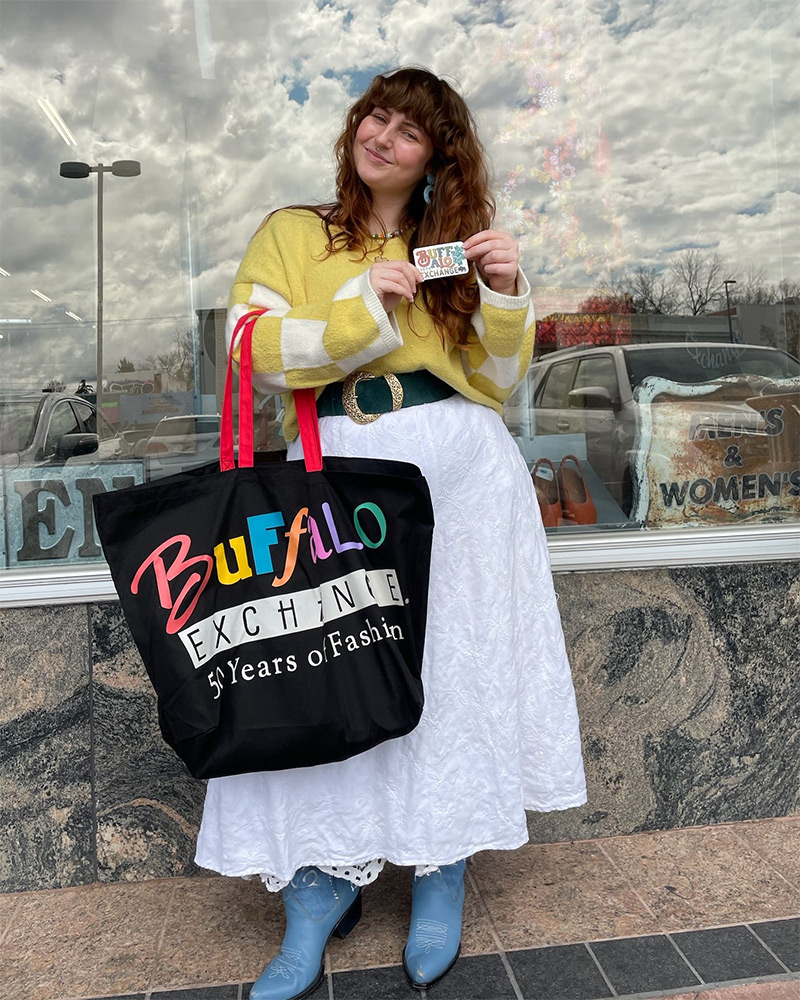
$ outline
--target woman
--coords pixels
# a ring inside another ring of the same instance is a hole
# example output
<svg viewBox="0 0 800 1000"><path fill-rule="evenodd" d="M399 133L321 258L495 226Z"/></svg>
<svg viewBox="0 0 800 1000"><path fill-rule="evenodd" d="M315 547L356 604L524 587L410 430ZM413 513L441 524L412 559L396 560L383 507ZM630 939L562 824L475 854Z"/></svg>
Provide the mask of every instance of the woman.
<svg viewBox="0 0 800 1000"><path fill-rule="evenodd" d="M418 729L346 761L303 769L210 780L197 852L198 864L232 876L260 875L270 891L282 890L288 923L283 946L252 988L251 1000L292 1000L310 994L322 977L323 950L332 933L346 934L360 917L360 887L376 878L386 861L415 867L411 924L402 962L413 987L425 988L449 971L459 952L466 857L481 849L514 849L528 840L525 811L575 807L586 800L575 703L538 507L527 468L500 417L502 405L529 367L534 335L533 307L513 236L490 228L493 209L484 157L469 110L449 85L424 70L403 69L376 79L350 110L337 145L337 199L331 206L287 208L272 214L251 241L232 292L228 334L253 307L268 307L254 329L253 358L256 380L270 393L317 386L323 454L399 459L418 464L429 482L436 516L423 676L426 704ZM394 412L382 378L358 384L382 387L386 399L370 402L379 419L363 425L344 414L343 379L357 370L397 375L404 389L404 407ZM416 247L463 240L471 273L422 283L410 252ZM285 429L291 460L302 455L291 397L286 397Z"/></svg>

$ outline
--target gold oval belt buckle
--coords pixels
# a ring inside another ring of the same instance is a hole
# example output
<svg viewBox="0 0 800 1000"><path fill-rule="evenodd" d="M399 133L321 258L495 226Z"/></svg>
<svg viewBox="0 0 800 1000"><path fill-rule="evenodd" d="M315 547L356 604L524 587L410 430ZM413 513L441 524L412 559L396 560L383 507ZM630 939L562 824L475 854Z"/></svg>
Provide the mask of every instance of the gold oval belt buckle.
<svg viewBox="0 0 800 1000"><path fill-rule="evenodd" d="M381 413L366 413L359 407L357 398L356 389L358 382L364 379L372 379L376 377L373 373L366 371L354 371L343 382L342 401L346 414L355 422L359 424L368 424L378 419ZM403 403L404 393L401 383L394 374L388 373L382 376L386 381L389 387L392 399L392 412L399 410Z"/></svg>

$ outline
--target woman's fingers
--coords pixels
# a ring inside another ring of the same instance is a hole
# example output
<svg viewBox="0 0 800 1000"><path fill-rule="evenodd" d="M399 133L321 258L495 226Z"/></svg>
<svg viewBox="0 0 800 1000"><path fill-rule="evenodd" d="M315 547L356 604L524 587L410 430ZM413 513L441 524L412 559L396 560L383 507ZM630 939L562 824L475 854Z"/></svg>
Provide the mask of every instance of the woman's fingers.
<svg viewBox="0 0 800 1000"><path fill-rule="evenodd" d="M500 231L486 230L474 235L464 242L465 251L468 259L483 263L518 260L519 255L517 242L511 234Z"/></svg>
<svg viewBox="0 0 800 1000"><path fill-rule="evenodd" d="M515 294L519 262L519 252L517 242L511 234L498 230L485 230L468 238L464 243L466 257L475 263L485 280L493 290L503 294ZM369 281L387 313L395 309L402 299L412 303L423 275L409 261L384 260L375 262L369 269Z"/></svg>
<svg viewBox="0 0 800 1000"><path fill-rule="evenodd" d="M387 312L392 311L401 299L405 299L409 302L413 302L417 287L422 279L420 272L408 261L376 261L369 270L369 280L371 285L383 304Z"/></svg>
<svg viewBox="0 0 800 1000"><path fill-rule="evenodd" d="M516 281L519 265L519 249L515 239L510 233L494 230L485 230L468 238L464 243L467 259L473 261L494 291L512 294L516 287Z"/></svg>
<svg viewBox="0 0 800 1000"><path fill-rule="evenodd" d="M387 275L388 276L378 278L373 284L374 289L379 298L383 298L387 294L394 295L407 300L413 302L415 291L408 282L396 277Z"/></svg>

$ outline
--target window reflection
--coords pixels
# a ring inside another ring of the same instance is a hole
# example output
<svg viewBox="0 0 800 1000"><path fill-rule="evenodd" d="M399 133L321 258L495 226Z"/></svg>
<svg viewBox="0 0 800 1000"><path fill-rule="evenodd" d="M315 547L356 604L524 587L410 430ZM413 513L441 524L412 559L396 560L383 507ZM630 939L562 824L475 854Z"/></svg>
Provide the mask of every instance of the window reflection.
<svg viewBox="0 0 800 1000"><path fill-rule="evenodd" d="M4 235L0 264L0 377L2 470L18 465L34 437L23 406L38 412L42 389L75 397L63 410L81 433L101 435L94 461L128 461L127 477L151 476L147 448L164 420L219 414L225 360L221 340L228 290L246 242L268 211L310 194L324 202L333 187L328 155L336 115L376 72L413 60L462 83L495 165L497 225L516 233L538 310L536 361L506 408L506 423L548 498L562 482L590 492L597 516L590 525L560 516L553 532L798 518L796 411L800 325L800 263L790 234L800 226L796 187L797 125L791 3L746 1L694 8L669 0L653 7L465 4L445 11L430 31L425 5L227 0L98 4L81 0L4 0L0 32L5 45L0 219ZM101 415L97 416L95 182L59 178L60 161L138 160L141 177L109 179L104 200L104 305ZM257 450L265 457L281 451L281 401L256 397ZM643 501L686 482L680 520L652 514ZM750 502L751 476L769 475L761 509ZM712 482L712 500L690 502L695 480ZM742 466L733 453L708 451L728 428ZM188 436L176 454L209 460ZM677 55L692 77L675 71ZM14 485L3 471L5 495Z"/></svg>
<svg viewBox="0 0 800 1000"><path fill-rule="evenodd" d="M539 458L558 464L573 454L581 463L581 491L592 495L597 519L581 523L612 526L657 526L741 520L771 522L797 518L800 491L798 414L800 399L800 361L777 349L727 344L674 342L595 348L589 345L554 352L535 363L526 383L533 384L533 417L528 434L518 440L536 479ZM694 498L689 485L697 478L711 484ZM541 506L552 522L552 484ZM570 518L548 527L571 527ZM752 481L762 484L753 492Z"/></svg>

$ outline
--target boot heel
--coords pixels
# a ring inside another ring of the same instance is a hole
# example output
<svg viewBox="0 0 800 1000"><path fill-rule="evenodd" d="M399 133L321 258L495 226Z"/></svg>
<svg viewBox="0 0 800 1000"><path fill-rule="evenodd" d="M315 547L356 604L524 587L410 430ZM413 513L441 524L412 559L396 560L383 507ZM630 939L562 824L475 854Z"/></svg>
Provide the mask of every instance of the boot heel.
<svg viewBox="0 0 800 1000"><path fill-rule="evenodd" d="M354 900L350 907L342 917L332 933L338 938L343 939L351 932L360 920L362 913L362 902L360 890L359 893Z"/></svg>

